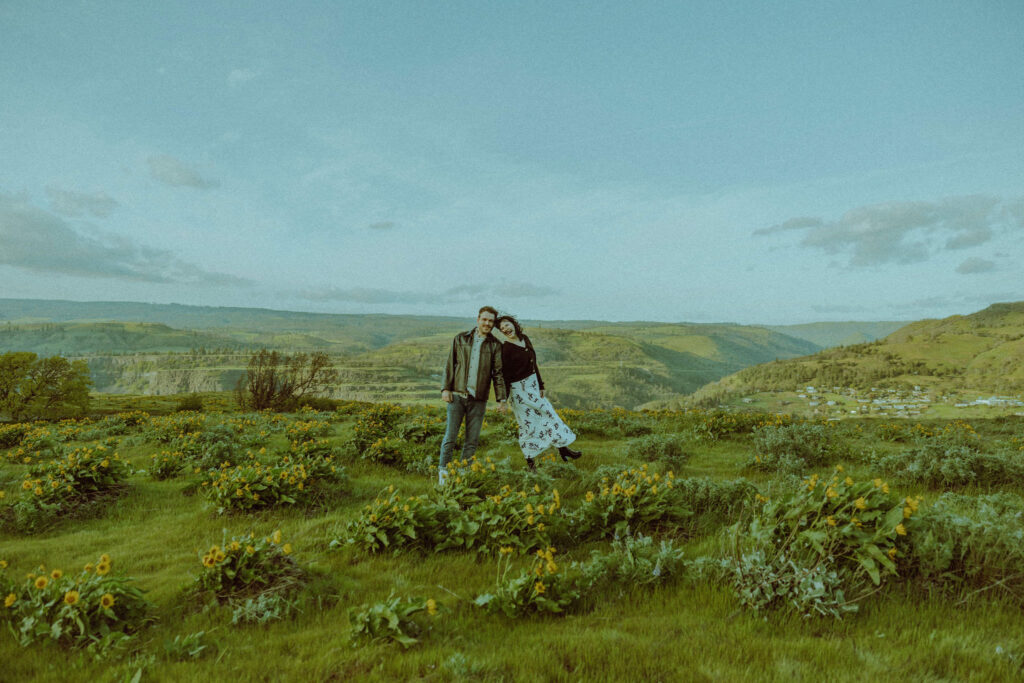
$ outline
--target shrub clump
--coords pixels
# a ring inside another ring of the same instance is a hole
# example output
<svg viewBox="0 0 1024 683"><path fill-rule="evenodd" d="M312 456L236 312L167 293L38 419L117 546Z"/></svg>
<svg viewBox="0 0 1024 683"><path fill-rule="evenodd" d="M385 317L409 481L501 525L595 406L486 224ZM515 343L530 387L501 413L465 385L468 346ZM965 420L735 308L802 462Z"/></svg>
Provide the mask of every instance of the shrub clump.
<svg viewBox="0 0 1024 683"><path fill-rule="evenodd" d="M816 474L806 479L794 490L787 491L771 500L757 494L751 519L739 522L730 529L731 556L730 567L734 592L744 606L757 610L791 607L804 616L827 614L839 618L888 577L897 575L897 559L907 552L906 506L890 494L888 484L880 479L856 482L838 468L829 480L823 480Z"/></svg>
<svg viewBox="0 0 1024 683"><path fill-rule="evenodd" d="M754 458L747 465L755 469L767 471L799 472L826 464L845 455L846 448L843 442L832 433L832 428L824 424L804 423L769 425L759 427L753 431Z"/></svg>
<svg viewBox="0 0 1024 683"><path fill-rule="evenodd" d="M913 521L910 549L905 562L909 571L919 576L927 586L948 590L997 588L1018 596L1024 587L1024 575L1020 572L1024 564L1024 498L1008 493L985 495L965 495L947 492L941 495L934 504ZM916 512L919 500L909 498L905 500L907 517Z"/></svg>
<svg viewBox="0 0 1024 683"><path fill-rule="evenodd" d="M304 573L291 555L292 547L290 543L284 543L280 529L267 536L258 538L254 532L229 538L224 529L221 544L212 546L200 556L202 567L194 585L195 591L208 593L219 603L239 604L243 600L265 594L287 594L295 592L301 585Z"/></svg>
<svg viewBox="0 0 1024 683"><path fill-rule="evenodd" d="M677 468L685 464L689 458L689 454L685 453L678 438L672 435L651 434L639 438L630 440L627 447L627 456L632 459L647 462L664 462L672 467Z"/></svg>
<svg viewBox="0 0 1024 683"><path fill-rule="evenodd" d="M88 648L99 656L125 642L147 622L151 605L129 577L119 577L111 574L112 560L104 553L95 564L89 563L77 575L65 574L58 569L47 572L41 567L19 584L6 576L7 561L0 562L0 591L5 597L0 619L5 622L24 648L39 640L52 640L67 648Z"/></svg>
<svg viewBox="0 0 1024 683"><path fill-rule="evenodd" d="M112 452L104 445L76 448L59 459L35 464L30 468L21 484L21 497L11 507L16 527L23 530L36 529L61 516L69 515L101 499L115 494L122 488L131 468L116 452Z"/></svg>
<svg viewBox="0 0 1024 683"><path fill-rule="evenodd" d="M1012 455L979 453L973 446L961 444L950 444L940 440L929 440L903 453L894 453L875 457L873 464L885 472L906 481L917 483L936 488L959 487L971 484L996 485L1019 481L1024 474L1024 465Z"/></svg>

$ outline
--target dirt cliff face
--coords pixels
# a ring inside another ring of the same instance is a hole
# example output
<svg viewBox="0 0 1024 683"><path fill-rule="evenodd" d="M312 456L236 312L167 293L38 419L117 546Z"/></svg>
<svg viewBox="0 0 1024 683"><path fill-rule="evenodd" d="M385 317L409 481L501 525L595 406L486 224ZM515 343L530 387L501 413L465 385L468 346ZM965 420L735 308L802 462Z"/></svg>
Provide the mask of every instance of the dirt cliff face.
<svg viewBox="0 0 1024 683"><path fill-rule="evenodd" d="M244 372L244 368L230 367L182 367L181 359L164 356L112 356L87 358L95 391L106 393L128 393L158 395L231 390Z"/></svg>

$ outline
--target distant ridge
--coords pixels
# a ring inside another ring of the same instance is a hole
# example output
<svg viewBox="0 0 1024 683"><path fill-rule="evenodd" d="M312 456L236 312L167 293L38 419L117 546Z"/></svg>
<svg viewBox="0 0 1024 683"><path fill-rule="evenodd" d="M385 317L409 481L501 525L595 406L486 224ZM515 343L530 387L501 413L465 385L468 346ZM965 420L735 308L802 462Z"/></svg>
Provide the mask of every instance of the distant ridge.
<svg viewBox="0 0 1024 683"><path fill-rule="evenodd" d="M973 314L917 321L904 325L884 338L872 342L824 350L808 356L779 360L747 368L704 387L691 398L697 401L734 395L768 391L795 391L807 386L833 386L868 389L872 387L901 388L920 386L939 393L967 390L1004 394L1024 391L1024 302L995 303Z"/></svg>
<svg viewBox="0 0 1024 683"><path fill-rule="evenodd" d="M33 350L39 353L87 357L98 390L132 393L172 393L228 389L244 370L247 350L265 347L287 351L324 350L334 357L341 377L336 396L374 400L437 400L440 369L454 333L472 327L475 310L464 318L419 316L331 314L121 302L79 302L0 299L0 350ZM805 355L820 349L811 342L761 327L731 324L576 321L539 322L524 320L553 393L564 407L635 407L652 401L678 397L737 370L773 359Z"/></svg>

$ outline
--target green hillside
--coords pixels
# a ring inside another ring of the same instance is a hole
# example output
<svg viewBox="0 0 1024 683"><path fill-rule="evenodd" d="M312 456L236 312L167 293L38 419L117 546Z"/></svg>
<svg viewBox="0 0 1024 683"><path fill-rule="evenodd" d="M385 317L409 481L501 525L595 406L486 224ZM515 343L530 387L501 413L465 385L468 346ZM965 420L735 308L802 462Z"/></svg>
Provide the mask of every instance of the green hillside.
<svg viewBox="0 0 1024 683"><path fill-rule="evenodd" d="M15 350L32 351L42 356L58 355L73 356L100 353L124 353L166 351L187 351L200 348L244 348L244 343L222 336L204 332L175 329L163 324L138 322L92 322L12 324L8 322L0 326L0 352Z"/></svg>
<svg viewBox="0 0 1024 683"><path fill-rule="evenodd" d="M904 326L883 339L868 343L824 350L810 356L778 361L747 368L705 387L695 396L695 400L746 393L795 391L807 386L848 387L853 389L922 387L938 393L965 391L1011 393L1024 392L1024 302L995 304L976 314L915 322Z"/></svg>
<svg viewBox="0 0 1024 683"><path fill-rule="evenodd" d="M249 350L266 346L288 352L322 350L330 354L339 371L338 398L413 402L437 399L442 366L453 335L472 326L472 319L406 316L313 314L263 310L122 303L86 303L0 299L0 350L28 350L44 355L59 354L87 359L97 391L160 394L229 390L244 372ZM819 349L814 344L760 327L729 324L709 324L578 321L563 323L523 321L537 348L540 362L553 398L565 407L632 407L680 396L745 367L775 359L804 355Z"/></svg>

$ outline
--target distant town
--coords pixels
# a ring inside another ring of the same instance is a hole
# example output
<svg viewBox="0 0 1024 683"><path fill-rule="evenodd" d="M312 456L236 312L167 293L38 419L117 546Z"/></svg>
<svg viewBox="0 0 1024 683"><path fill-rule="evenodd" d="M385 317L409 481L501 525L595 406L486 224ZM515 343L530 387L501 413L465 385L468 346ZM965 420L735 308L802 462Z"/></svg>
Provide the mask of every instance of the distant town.
<svg viewBox="0 0 1024 683"><path fill-rule="evenodd" d="M966 397L961 393L950 393L938 392L919 386L914 386L912 390L873 387L867 390L836 386L828 387L806 386L803 390L795 393L774 394L775 408L783 412L835 419L859 416L905 418L925 416L941 408L942 417L955 416L957 412L974 415L980 412L988 412L984 408L997 409L1000 413L1013 411L1018 416L1024 413L1013 409L1024 409L1024 400L1016 396L988 396ZM763 394L742 399L743 403L761 405L768 396Z"/></svg>

